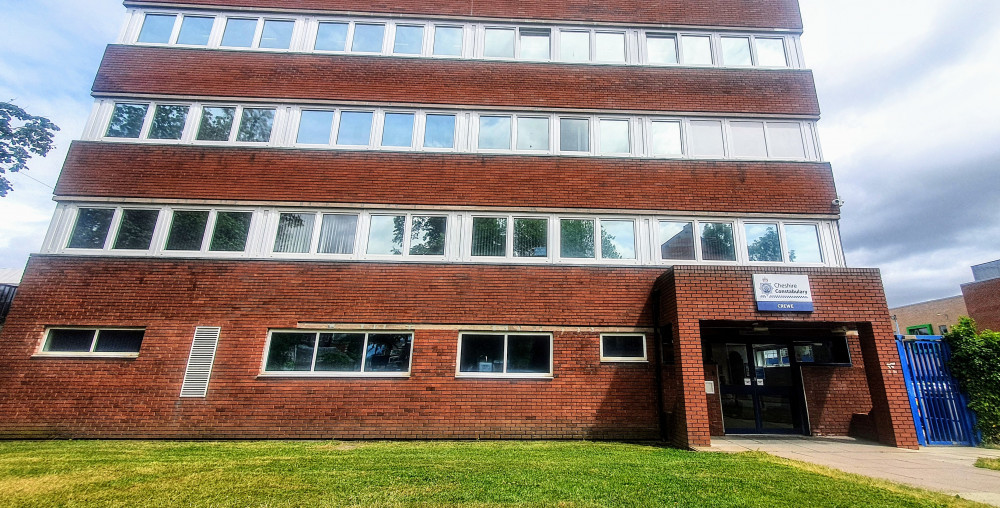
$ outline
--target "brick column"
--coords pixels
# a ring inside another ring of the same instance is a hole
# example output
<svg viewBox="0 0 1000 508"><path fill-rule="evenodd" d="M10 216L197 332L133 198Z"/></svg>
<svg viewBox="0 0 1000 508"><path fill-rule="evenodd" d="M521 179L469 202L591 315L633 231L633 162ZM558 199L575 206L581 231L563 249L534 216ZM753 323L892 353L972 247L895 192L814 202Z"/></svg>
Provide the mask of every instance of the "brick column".
<svg viewBox="0 0 1000 508"><path fill-rule="evenodd" d="M872 323L858 323L858 329L864 363L873 407L871 415L877 430L879 441L884 444L903 448L918 449L918 444L908 397L904 382L897 349L894 342L893 332L887 320L879 320Z"/></svg>

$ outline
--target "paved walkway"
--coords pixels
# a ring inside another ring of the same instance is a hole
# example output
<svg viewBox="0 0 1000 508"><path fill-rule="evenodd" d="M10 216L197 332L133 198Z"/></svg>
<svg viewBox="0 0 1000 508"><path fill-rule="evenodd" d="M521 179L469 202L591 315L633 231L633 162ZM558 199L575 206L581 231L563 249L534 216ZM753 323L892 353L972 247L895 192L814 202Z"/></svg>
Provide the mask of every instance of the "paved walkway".
<svg viewBox="0 0 1000 508"><path fill-rule="evenodd" d="M1000 506L1000 472L974 467L977 457L1000 457L1000 450L964 447L923 447L919 450L905 450L851 438L784 436L727 436L712 438L712 446L698 449L704 451L733 452L757 450L790 459L818 464L848 472L879 478L954 495L967 499Z"/></svg>

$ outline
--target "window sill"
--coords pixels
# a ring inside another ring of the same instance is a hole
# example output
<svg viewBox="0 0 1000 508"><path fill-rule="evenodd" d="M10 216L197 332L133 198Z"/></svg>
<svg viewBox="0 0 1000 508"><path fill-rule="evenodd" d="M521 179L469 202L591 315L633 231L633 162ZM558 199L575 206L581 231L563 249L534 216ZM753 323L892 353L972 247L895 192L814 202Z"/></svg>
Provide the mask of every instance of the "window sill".
<svg viewBox="0 0 1000 508"><path fill-rule="evenodd" d="M499 380L521 379L532 380L551 380L555 377L551 374L532 374L528 373L524 374L483 373L459 373L454 376L458 379L476 379Z"/></svg>
<svg viewBox="0 0 1000 508"><path fill-rule="evenodd" d="M393 373L391 372L379 372L379 373L365 372L268 372L257 374L257 379L282 378L314 379L349 378L410 378L410 372Z"/></svg>
<svg viewBox="0 0 1000 508"><path fill-rule="evenodd" d="M77 352L41 352L31 356L32 359L59 358L76 359L134 359L138 357L138 353L99 353Z"/></svg>
<svg viewBox="0 0 1000 508"><path fill-rule="evenodd" d="M648 363L648 358L631 358L609 357L602 357L600 361L603 363Z"/></svg>

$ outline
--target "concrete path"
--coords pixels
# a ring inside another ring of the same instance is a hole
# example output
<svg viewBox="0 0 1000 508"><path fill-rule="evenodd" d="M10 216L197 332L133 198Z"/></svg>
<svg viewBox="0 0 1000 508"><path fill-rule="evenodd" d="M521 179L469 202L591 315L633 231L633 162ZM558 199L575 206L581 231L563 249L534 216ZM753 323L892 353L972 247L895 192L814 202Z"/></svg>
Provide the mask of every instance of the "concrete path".
<svg viewBox="0 0 1000 508"><path fill-rule="evenodd" d="M784 436L727 436L713 438L711 447L699 448L700 451L733 452L757 450L785 458L818 464L848 472L879 478L954 495L967 499L1000 506L1000 471L978 468L973 465L978 457L1000 457L1000 450L964 447L924 447L919 450L905 450L851 438Z"/></svg>

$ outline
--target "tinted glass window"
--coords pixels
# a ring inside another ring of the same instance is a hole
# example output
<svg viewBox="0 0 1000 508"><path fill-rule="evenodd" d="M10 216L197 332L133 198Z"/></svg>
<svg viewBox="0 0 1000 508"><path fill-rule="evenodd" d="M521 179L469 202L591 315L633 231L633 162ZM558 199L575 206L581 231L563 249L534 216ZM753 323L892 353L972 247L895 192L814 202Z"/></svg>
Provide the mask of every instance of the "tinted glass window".
<svg viewBox="0 0 1000 508"><path fill-rule="evenodd" d="M219 211L216 216L216 221L209 250L215 251L241 252L245 250L252 217L252 212Z"/></svg>
<svg viewBox="0 0 1000 508"><path fill-rule="evenodd" d="M659 226L660 250L661 259L668 260L695 260L695 248L692 222L659 221Z"/></svg>
<svg viewBox="0 0 1000 508"><path fill-rule="evenodd" d="M409 368L412 337L410 334L390 333L369 333L367 348L365 355L365 372L408 372Z"/></svg>
<svg viewBox="0 0 1000 508"><path fill-rule="evenodd" d="M513 255L516 257L546 257L548 254L547 249L548 227L548 223L547 219L529 219L514 219Z"/></svg>
<svg viewBox="0 0 1000 508"><path fill-rule="evenodd" d="M561 257L568 258L595 258L595 253L594 238L595 234L594 225L594 221L589 219L562 219L560 222L560 251Z"/></svg>
<svg viewBox="0 0 1000 508"><path fill-rule="evenodd" d="M409 254L414 255L444 255L446 238L447 217L415 216L412 219Z"/></svg>
<svg viewBox="0 0 1000 508"><path fill-rule="evenodd" d="M270 141L271 134L274 120L275 109L245 108L243 111L239 129L236 140L240 142L266 142Z"/></svg>
<svg viewBox="0 0 1000 508"><path fill-rule="evenodd" d="M98 330L97 339L94 349L95 352L139 353L144 334L143 330Z"/></svg>
<svg viewBox="0 0 1000 508"><path fill-rule="evenodd" d="M48 339L43 351L60 352L89 352L93 344L95 330L79 330L53 329L48 331Z"/></svg>
<svg viewBox="0 0 1000 508"><path fill-rule="evenodd" d="M640 359L645 357L645 341L643 335L607 335L602 337L603 356L607 358L635 358Z"/></svg>
<svg viewBox="0 0 1000 508"><path fill-rule="evenodd" d="M510 335L508 339L507 360L507 373L550 373L550 360L551 356L550 345L550 340L548 336Z"/></svg>
<svg viewBox="0 0 1000 508"><path fill-rule="evenodd" d="M232 107L204 107L203 111L197 139L205 141L228 141L233 126L236 108Z"/></svg>
<svg viewBox="0 0 1000 508"><path fill-rule="evenodd" d="M121 224L113 248L122 249L145 250L149 249L159 214L158 210L127 209L123 211Z"/></svg>
<svg viewBox="0 0 1000 508"><path fill-rule="evenodd" d="M705 260L718 261L736 261L732 223L700 223L700 224L700 232L702 252L702 257Z"/></svg>
<svg viewBox="0 0 1000 508"><path fill-rule="evenodd" d="M103 249L114 214L114 209L81 208L78 212L77 219L67 248L98 249Z"/></svg>
<svg viewBox="0 0 1000 508"><path fill-rule="evenodd" d="M177 140L181 139L186 122L189 106L175 105L157 105L153 117L150 129L147 137L150 139L164 139Z"/></svg>
<svg viewBox="0 0 1000 508"><path fill-rule="evenodd" d="M472 224L472 239L471 256L493 256L497 257L506 255L507 222L507 218L481 217L474 217Z"/></svg>
<svg viewBox="0 0 1000 508"><path fill-rule="evenodd" d="M318 348L316 354L315 371L360 372L362 368L365 333L321 333L319 335Z"/></svg>
<svg viewBox="0 0 1000 508"><path fill-rule="evenodd" d="M271 336L265 370L270 371L309 371L312 367L316 337L316 333L274 332Z"/></svg>
<svg viewBox="0 0 1000 508"><path fill-rule="evenodd" d="M148 104L116 104L106 134L107 137L129 138L139 138L148 108Z"/></svg>
<svg viewBox="0 0 1000 508"><path fill-rule="evenodd" d="M461 356L459 360L461 372L493 372L502 373L504 365L503 351L504 347L504 335L497 335L462 334Z"/></svg>
<svg viewBox="0 0 1000 508"><path fill-rule="evenodd" d="M329 254L352 254L354 251L354 246L357 227L358 215L324 214L321 227L319 245L319 252Z"/></svg>
<svg viewBox="0 0 1000 508"><path fill-rule="evenodd" d="M209 215L209 211L175 211L173 217L165 248L166 250L197 251L201 248Z"/></svg>
<svg viewBox="0 0 1000 508"><path fill-rule="evenodd" d="M282 213L279 217L279 222L273 251L284 253L306 253L310 251L313 229L315 221L315 214L309 213Z"/></svg>
<svg viewBox="0 0 1000 508"><path fill-rule="evenodd" d="M778 262L782 261L782 254L777 224L745 224L745 228L749 261L753 261Z"/></svg>

